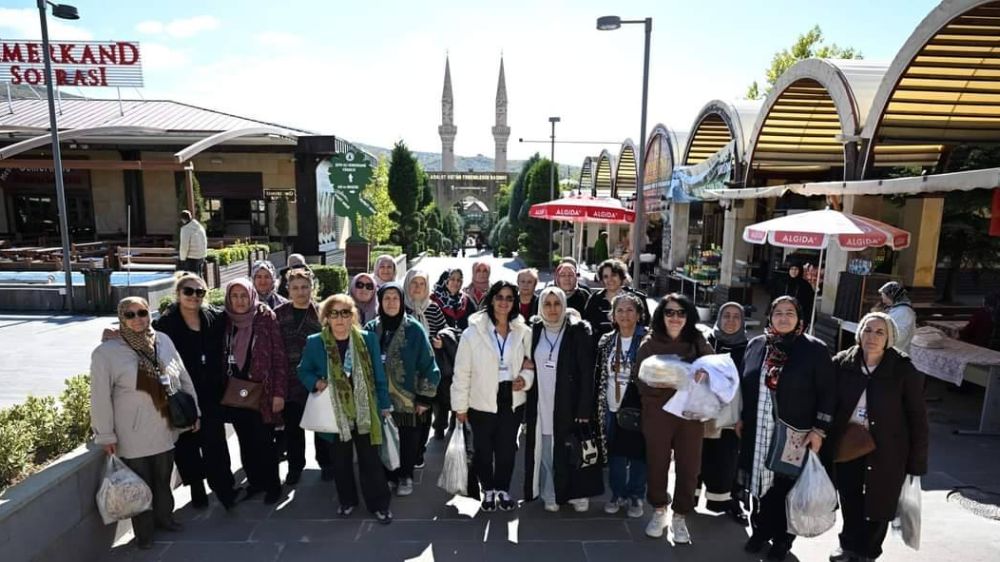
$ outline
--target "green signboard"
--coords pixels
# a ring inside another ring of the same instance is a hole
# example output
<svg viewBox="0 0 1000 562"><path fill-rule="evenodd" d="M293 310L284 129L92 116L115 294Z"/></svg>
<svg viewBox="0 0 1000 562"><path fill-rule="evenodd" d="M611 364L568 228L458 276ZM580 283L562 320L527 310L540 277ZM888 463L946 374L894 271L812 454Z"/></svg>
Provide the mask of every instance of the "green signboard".
<svg viewBox="0 0 1000 562"><path fill-rule="evenodd" d="M329 159L329 180L333 189L334 209L336 214L350 219L354 225L358 216L366 217L374 215L376 211L372 204L360 196L362 191L367 186L372 176L372 170L370 164L361 153L353 151L336 154Z"/></svg>

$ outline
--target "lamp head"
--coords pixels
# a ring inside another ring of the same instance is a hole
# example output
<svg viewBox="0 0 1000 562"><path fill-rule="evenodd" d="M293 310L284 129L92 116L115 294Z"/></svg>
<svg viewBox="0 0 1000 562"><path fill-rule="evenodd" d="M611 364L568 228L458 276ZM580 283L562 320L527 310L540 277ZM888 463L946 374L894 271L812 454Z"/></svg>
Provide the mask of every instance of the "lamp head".
<svg viewBox="0 0 1000 562"><path fill-rule="evenodd" d="M67 20L77 20L80 18L76 7L66 4L51 4L52 6L52 13L54 17Z"/></svg>
<svg viewBox="0 0 1000 562"><path fill-rule="evenodd" d="M618 30L621 26L621 18L617 16L602 16L597 19L597 30Z"/></svg>
<svg viewBox="0 0 1000 562"><path fill-rule="evenodd" d="M550 123L557 123L561 121L560 117L549 117L549 119L548 119Z"/></svg>

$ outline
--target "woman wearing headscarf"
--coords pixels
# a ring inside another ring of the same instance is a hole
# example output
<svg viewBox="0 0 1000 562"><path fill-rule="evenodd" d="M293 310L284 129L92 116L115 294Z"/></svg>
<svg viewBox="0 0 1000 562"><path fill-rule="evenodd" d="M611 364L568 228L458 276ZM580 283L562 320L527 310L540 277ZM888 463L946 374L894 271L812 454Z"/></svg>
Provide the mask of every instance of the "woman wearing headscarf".
<svg viewBox="0 0 1000 562"><path fill-rule="evenodd" d="M896 333L894 348L904 353L909 353L911 341L916 327L916 315L906 289L899 282L891 281L879 288L883 311L895 321Z"/></svg>
<svg viewBox="0 0 1000 562"><path fill-rule="evenodd" d="M298 377L306 388L318 393L329 387L339 433L321 433L319 437L331 443L334 477L339 505L337 512L341 518L348 518L359 503L354 467L354 458L356 453L361 488L366 506L382 525L392 523L392 514L389 508L391 496L378 449L382 442L382 418L391 415L391 404L377 335L363 330L357 325L357 310L350 296L340 294L330 296L319 305L323 328L320 334L309 335L298 369Z"/></svg>
<svg viewBox="0 0 1000 562"><path fill-rule="evenodd" d="M151 549L155 528L178 532L182 527L172 517L174 505L170 480L173 467L173 450L179 431L171 425L166 384L171 392L180 390L196 397L196 391L182 360L169 337L151 329L148 303L140 297L127 297L117 305L121 337L108 339L93 351L91 361L91 422L95 435L94 441L109 455L116 455L145 481L152 492L152 509L131 518L138 548ZM193 431L198 431L197 421Z"/></svg>
<svg viewBox="0 0 1000 562"><path fill-rule="evenodd" d="M446 270L439 278L431 299L441 308L448 326L461 331L467 328L469 317L476 311L476 307L462 289L463 274L460 268Z"/></svg>
<svg viewBox="0 0 1000 562"><path fill-rule="evenodd" d="M843 520L839 549L830 556L831 562L858 562L878 559L889 525L895 517L901 490L907 475L920 476L927 472L928 442L928 421L923 392L924 375L915 368L909 358L894 347L895 327L891 318L883 313L869 313L859 322L858 333L859 343L835 356L833 362L836 372L836 410L824 456L834 462L833 474L840 498Z"/></svg>
<svg viewBox="0 0 1000 562"><path fill-rule="evenodd" d="M705 437L702 448L701 479L705 485L706 509L716 513L727 513L738 522L745 525L747 520L738 500L733 498L732 493L739 488L736 483L739 449L739 437L735 430L735 422L739 420L741 400L738 394L736 398L727 405L717 419L733 420L732 424L720 427L715 419L705 423ZM720 307L714 326L705 338L716 354L728 353L736 366L738 374L743 372L744 355L749 342L745 328L744 307L738 302L727 302Z"/></svg>
<svg viewBox="0 0 1000 562"><path fill-rule="evenodd" d="M297 269L306 269L311 271L303 255L298 253L289 254L285 267L279 270L278 274L279 280L278 294L287 299L289 298L288 286L288 282L286 278L288 272Z"/></svg>
<svg viewBox="0 0 1000 562"><path fill-rule="evenodd" d="M400 441L400 467L388 475L389 482L396 485L398 495L407 496L413 493L413 472L422 451L423 426L429 424L430 410L440 377L426 330L421 323L405 312L403 289L396 283L386 283L378 289L379 315L365 326L365 330L374 334L378 337L381 354L380 358L388 384L393 420L398 428Z"/></svg>
<svg viewBox="0 0 1000 562"><path fill-rule="evenodd" d="M291 300L275 309L275 313L281 332L290 373L295 373L308 337L322 330L317 304L313 300L313 276L310 270L301 268L290 270L287 277L287 283ZM300 427L308 392L296 376L288 376L284 414L285 424L284 435L288 461L288 469L285 484L291 486L298 484L305 465L305 431ZM315 456L321 470L321 479L332 480L332 471L329 447L324 439L314 436Z"/></svg>
<svg viewBox="0 0 1000 562"><path fill-rule="evenodd" d="M265 304L273 310L289 300L277 293L278 277L274 266L269 260L258 260L253 265L251 269L251 277L253 284L258 296L259 302Z"/></svg>
<svg viewBox="0 0 1000 562"><path fill-rule="evenodd" d="M376 296L376 291L378 284L375 277L368 273L359 273L354 276L351 281L348 292L357 308L359 317L359 323L363 325L377 316L378 308L378 302Z"/></svg>
<svg viewBox="0 0 1000 562"><path fill-rule="evenodd" d="M432 356L436 363L439 354L443 352L444 345L439 333L448 327L445 317L441 309L431 298L430 290L431 286L429 274L421 269L411 269L406 274L403 287L405 298L406 312L419 322L423 326L432 346ZM431 427L431 416L444 417L438 421L437 425L442 428L447 426L447 418L450 408L446 407L439 409L435 407L439 402L441 394L450 392L450 376L447 385L442 385L443 376L439 376L437 391L431 405L431 411L425 418L421 427L420 442L420 450L416 463L416 468L422 468L424 464L424 454Z"/></svg>
<svg viewBox="0 0 1000 562"><path fill-rule="evenodd" d="M230 467L231 460L226 442L225 418L220 403L226 383L222 354L225 320L224 311L206 304L207 285L200 276L186 272L177 278L175 285L176 301L167 308L153 324L155 330L169 336L180 355L196 389L201 416L199 432L183 432L177 440L174 459L183 482L190 487L192 506L201 510L209 505L204 485L206 478L217 499L229 510L235 502L234 477Z"/></svg>
<svg viewBox="0 0 1000 562"><path fill-rule="evenodd" d="M378 286L395 281L397 276L396 263L394 258L387 254L382 254L376 260L373 274L377 285Z"/></svg>
<svg viewBox="0 0 1000 562"><path fill-rule="evenodd" d="M225 307L226 315L225 344L225 359L228 379L226 395L232 394L228 387L239 388L236 379L262 385L259 404L234 405L230 403L225 409L228 420L233 424L240 446L240 455L249 485L246 491L247 498L265 491L265 503L274 504L279 499L281 488L278 471L278 461L273 434L275 425L281 424L287 390L288 364L280 328L272 310L258 301L258 295L248 279L232 280L226 287Z"/></svg>
<svg viewBox="0 0 1000 562"><path fill-rule="evenodd" d="M483 310L473 314L459 344L455 362L451 401L458 423L470 422L475 444L473 467L484 492L481 507L484 511L513 510L518 506L509 493L517 446L517 435L523 415L522 405L526 402L526 393L535 378L530 361L531 330L520 316L516 305L517 293L515 285L505 281L497 281L483 297Z"/></svg>
<svg viewBox="0 0 1000 562"><path fill-rule="evenodd" d="M585 468L576 468L566 443L595 417L596 411L593 376L594 372L594 354L589 325L581 320L577 312L567 307L563 291L557 287L546 287L539 296L540 315L533 321L531 356L535 366L535 383L528 392L525 413L527 428L524 494L525 499L541 497L546 511L556 512L561 504L569 503L578 512L586 512L589 507L589 497L603 494L603 470L601 462Z"/></svg>
<svg viewBox="0 0 1000 562"><path fill-rule="evenodd" d="M768 323L764 334L751 340L745 353L741 387L743 405L741 419L736 428L741 440L738 478L755 501L751 517L752 535L743 548L748 552L757 553L770 541L768 559L783 561L791 547L795 536L787 532L785 499L798 478L773 471L767 460L778 422L806 433L805 442L808 448L818 453L830 427L836 400L836 384L833 367L826 345L822 341L803 333L802 311L794 297L782 296L772 301L768 313ZM775 443L775 447L785 447L784 443Z"/></svg>
<svg viewBox="0 0 1000 562"><path fill-rule="evenodd" d="M638 295L643 304L639 323L646 326L649 322L649 313L645 293L633 290L630 286L631 280L625 264L618 260L608 259L601 263L597 272L603 284L603 288L593 292L589 298L583 316L590 324L593 331L595 345L605 333L612 331L612 323L610 315L611 305L615 297L622 292L629 292Z"/></svg>
<svg viewBox="0 0 1000 562"><path fill-rule="evenodd" d="M776 296L789 296L795 298L798 302L802 311L802 321L806 328L810 324L815 292L813 286L804 278L802 266L796 263L790 265L788 271L788 277L783 287Z"/></svg>
<svg viewBox="0 0 1000 562"><path fill-rule="evenodd" d="M642 304L638 296L630 293L622 293L615 297L612 308L613 331L603 335L597 347L596 377L598 419L601 426L602 447L608 464L609 480L612 496L604 508L605 513L614 514L624 507L631 518L638 518L643 516L643 498L646 493L647 468L644 437L638 429L624 427L618 422L617 413L622 408L641 409L641 403L633 372L639 346L647 332L647 328L638 323Z"/></svg>
<svg viewBox="0 0 1000 562"><path fill-rule="evenodd" d="M587 303L591 293L587 288L579 284L578 272L575 263L563 262L557 266L554 273L556 286L563 290L567 297L567 306L583 315L585 311Z"/></svg>
<svg viewBox="0 0 1000 562"><path fill-rule="evenodd" d="M479 310L482 306L484 302L484 297L491 287L490 282L490 277L491 269L489 263L484 260L477 260L473 263L472 270L472 279L469 285L466 286L463 291L469 298L475 309Z"/></svg>
<svg viewBox="0 0 1000 562"><path fill-rule="evenodd" d="M675 543L691 543L691 538L686 523L686 516L694 511L697 479L700 472L701 452L704 429L703 422L681 418L662 409L676 392L677 388L653 387L640 380L637 384L641 398L641 424L645 439L647 468L647 498L655 511L645 530L648 537L660 538L668 525L666 509L671 500L667 492L669 470L672 457L675 463L675 481L672 505L673 515L671 522ZM649 332L640 345L633 368L633 376L637 378L640 364L647 358L658 355L675 355L681 360L689 363L713 352L697 328L698 315L695 305L685 294L671 293L662 298L653 315ZM705 372L700 372L696 376L699 381Z"/></svg>

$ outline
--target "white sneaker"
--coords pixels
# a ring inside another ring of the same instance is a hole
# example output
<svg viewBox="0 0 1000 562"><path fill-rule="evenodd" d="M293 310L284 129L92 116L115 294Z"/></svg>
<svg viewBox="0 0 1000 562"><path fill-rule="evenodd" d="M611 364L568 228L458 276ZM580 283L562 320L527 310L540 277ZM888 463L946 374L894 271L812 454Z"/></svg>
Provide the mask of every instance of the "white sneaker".
<svg viewBox="0 0 1000 562"><path fill-rule="evenodd" d="M412 494L414 490L413 487L413 482L412 478L402 478L400 481L396 492L398 496L407 496Z"/></svg>
<svg viewBox="0 0 1000 562"><path fill-rule="evenodd" d="M560 508L559 504L555 502L550 502L546 501L544 504L545 511L550 512L558 512Z"/></svg>
<svg viewBox="0 0 1000 562"><path fill-rule="evenodd" d="M620 508L624 506L627 501L623 498L613 498L604 504L604 512L607 514L615 514L619 512Z"/></svg>
<svg viewBox="0 0 1000 562"><path fill-rule="evenodd" d="M641 518L644 512L642 500L638 498L633 498L628 500L624 500L628 505L627 516L630 518Z"/></svg>
<svg viewBox="0 0 1000 562"><path fill-rule="evenodd" d="M575 499L569 500L569 502L572 506L575 512L580 513L586 513L589 509L589 498L579 498Z"/></svg>
<svg viewBox="0 0 1000 562"><path fill-rule="evenodd" d="M691 544L691 538L686 523L685 516L674 514L672 518L672 522L674 541L675 544Z"/></svg>
<svg viewBox="0 0 1000 562"><path fill-rule="evenodd" d="M664 531L668 524L668 517L666 509L655 510L650 520L645 529L645 532L648 537L654 538L658 538L662 537Z"/></svg>

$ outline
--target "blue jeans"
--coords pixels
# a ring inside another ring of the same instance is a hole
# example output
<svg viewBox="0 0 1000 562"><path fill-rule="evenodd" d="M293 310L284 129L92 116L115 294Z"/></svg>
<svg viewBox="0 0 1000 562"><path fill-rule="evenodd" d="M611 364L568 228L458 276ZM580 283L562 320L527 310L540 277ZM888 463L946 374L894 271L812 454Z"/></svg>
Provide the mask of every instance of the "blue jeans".
<svg viewBox="0 0 1000 562"><path fill-rule="evenodd" d="M622 456L609 455L608 461L609 475L609 486L612 491L612 498L644 498L646 491L647 465L644 459L634 459ZM606 439L610 447L617 429L616 414L607 409L605 421Z"/></svg>

